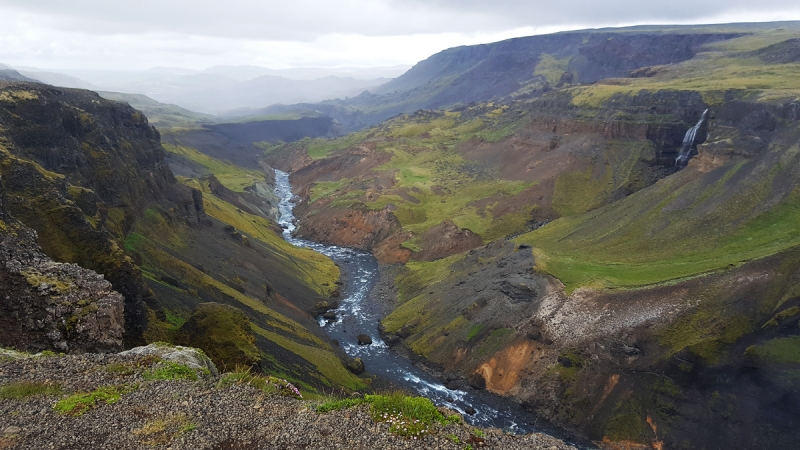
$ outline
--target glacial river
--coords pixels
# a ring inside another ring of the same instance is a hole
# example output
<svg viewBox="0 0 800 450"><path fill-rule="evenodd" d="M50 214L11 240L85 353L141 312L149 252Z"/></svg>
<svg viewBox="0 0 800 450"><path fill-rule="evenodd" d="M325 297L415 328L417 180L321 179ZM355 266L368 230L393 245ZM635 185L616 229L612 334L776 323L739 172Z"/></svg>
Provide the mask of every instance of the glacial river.
<svg viewBox="0 0 800 450"><path fill-rule="evenodd" d="M378 263L372 254L364 251L294 238L295 218L293 214L296 198L292 192L287 173L275 169L276 179L276 193L281 199L279 206L281 217L279 223L283 229L283 236L289 242L297 246L310 248L331 258L341 269L344 276L339 307L334 310L338 320L328 321L320 317L319 325L325 329L332 339L336 339L349 356L361 358L368 372L382 377L430 399L437 405L447 407L460 412L468 423L478 426L503 428L517 433L544 432L554 434L552 428L514 403L485 392L477 391L450 390L433 377L390 349L380 336L377 330L381 317L380 307L370 301L369 295L378 277ZM369 334L372 339L372 345L357 345L358 334ZM476 412L470 415L465 412L473 408Z"/></svg>

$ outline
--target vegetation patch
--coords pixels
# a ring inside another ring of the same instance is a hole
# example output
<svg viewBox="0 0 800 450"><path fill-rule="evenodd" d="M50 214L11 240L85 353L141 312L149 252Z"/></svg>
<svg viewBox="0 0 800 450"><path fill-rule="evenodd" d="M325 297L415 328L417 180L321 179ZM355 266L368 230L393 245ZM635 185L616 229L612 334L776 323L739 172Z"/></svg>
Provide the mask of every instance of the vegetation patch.
<svg viewBox="0 0 800 450"><path fill-rule="evenodd" d="M5 399L18 400L31 397L46 396L54 396L61 395L63 389L59 384L28 381L15 382L0 386L0 399Z"/></svg>
<svg viewBox="0 0 800 450"><path fill-rule="evenodd" d="M199 379L195 370L185 365L169 361L162 361L155 366L144 371L142 375L145 380L190 380L194 381Z"/></svg>
<svg viewBox="0 0 800 450"><path fill-rule="evenodd" d="M773 339L761 344L751 346L747 348L745 354L749 357L753 358L760 362L773 363L800 364L800 336L793 336L781 338Z"/></svg>
<svg viewBox="0 0 800 450"><path fill-rule="evenodd" d="M191 417L185 414L179 413L160 419L149 421L142 427L131 432L135 435L139 436L143 444L152 446L165 445L184 434L197 428L197 424L192 421Z"/></svg>
<svg viewBox="0 0 800 450"><path fill-rule="evenodd" d="M162 143L163 147L170 153L181 156L204 167L209 173L214 175L225 187L235 192L243 192L245 188L265 181L265 176L263 172L243 168L234 164L216 159L190 147L173 145L166 143Z"/></svg>
<svg viewBox="0 0 800 450"><path fill-rule="evenodd" d="M419 437L423 435L433 433L435 424L447 425L453 423L461 423L461 418L456 414L449 416L443 415L429 399L422 397L413 397L400 392L393 392L383 395L367 395L361 398L336 399L327 401L317 407L317 411L321 413L353 407L362 404L368 404L374 421L387 422L390 426L389 431L394 434L410 437Z"/></svg>
<svg viewBox="0 0 800 450"><path fill-rule="evenodd" d="M314 365L321 376L319 381L324 385L330 385L334 383L352 390L356 390L362 388L366 385L365 381L348 371L339 358L328 345L321 342L316 346L300 343L252 324L251 328L259 335L265 338L308 361Z"/></svg>
<svg viewBox="0 0 800 450"><path fill-rule="evenodd" d="M298 388L290 382L284 379L270 375L265 375L253 374L250 367L239 366L234 371L223 374L218 384L219 387L225 387L237 384L242 384L251 386L266 394L277 392L282 395L299 399L303 399L303 396Z"/></svg>
<svg viewBox="0 0 800 450"><path fill-rule="evenodd" d="M57 402L52 408L57 412L64 415L79 416L96 407L102 404L112 404L118 402L123 395L137 389L139 385L131 386L106 386L100 387L93 391L88 393L79 393L72 395Z"/></svg>

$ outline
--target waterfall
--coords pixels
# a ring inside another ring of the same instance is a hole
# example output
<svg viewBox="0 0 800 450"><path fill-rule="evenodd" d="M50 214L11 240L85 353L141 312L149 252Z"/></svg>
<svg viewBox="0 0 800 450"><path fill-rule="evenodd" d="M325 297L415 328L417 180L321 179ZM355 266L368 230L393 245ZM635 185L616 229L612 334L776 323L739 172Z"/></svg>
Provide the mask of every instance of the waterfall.
<svg viewBox="0 0 800 450"><path fill-rule="evenodd" d="M688 130L685 135L682 143L682 147L678 156L675 161L675 167L680 168L685 167L690 159L697 153L696 149L697 141L697 134L706 119L708 108L702 114L696 125Z"/></svg>

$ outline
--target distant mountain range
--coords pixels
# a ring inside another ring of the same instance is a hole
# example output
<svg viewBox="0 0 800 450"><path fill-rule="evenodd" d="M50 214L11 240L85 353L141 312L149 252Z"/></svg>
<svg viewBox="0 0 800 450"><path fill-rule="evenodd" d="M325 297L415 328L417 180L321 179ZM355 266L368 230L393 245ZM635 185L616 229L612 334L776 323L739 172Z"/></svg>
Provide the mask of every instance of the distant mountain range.
<svg viewBox="0 0 800 450"><path fill-rule="evenodd" d="M406 66L366 68L299 68L278 70L255 66L217 66L201 71L180 68L158 67L142 71L60 70L54 71L28 67L0 66L0 78L11 80L33 80L56 86L145 95L159 102L178 105L183 108L210 114L240 116L256 112L270 105L281 103L302 103L357 96L366 90L374 89L406 71Z"/></svg>

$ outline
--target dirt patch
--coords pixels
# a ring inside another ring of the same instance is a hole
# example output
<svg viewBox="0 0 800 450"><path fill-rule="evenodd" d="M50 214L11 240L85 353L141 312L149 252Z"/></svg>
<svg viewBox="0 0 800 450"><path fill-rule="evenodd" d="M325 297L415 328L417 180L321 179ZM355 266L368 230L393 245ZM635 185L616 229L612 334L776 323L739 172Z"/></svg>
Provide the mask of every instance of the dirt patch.
<svg viewBox="0 0 800 450"><path fill-rule="evenodd" d="M380 264L393 264L400 263L404 264L409 261L412 255L412 250L400 246L405 242L413 237L413 234L409 232L397 232L377 245L373 249L373 253Z"/></svg>
<svg viewBox="0 0 800 450"><path fill-rule="evenodd" d="M481 246L483 243L480 236L467 229L462 229L457 226L450 220L445 220L440 224L425 231L420 237L420 246L423 250L412 255L412 259L419 261L431 261L460 253Z"/></svg>
<svg viewBox="0 0 800 450"><path fill-rule="evenodd" d="M327 209L310 216L304 217L297 231L297 235L305 239L337 245L354 247L366 250L372 250L377 244L390 236L400 228L400 223L389 209L376 210L348 208L346 209Z"/></svg>
<svg viewBox="0 0 800 450"><path fill-rule="evenodd" d="M345 153L329 158L311 161L303 167L293 171L291 177L292 185L299 189L314 182L323 181L336 181L348 178L363 178L373 169L389 161L393 154L389 152L378 152L366 145L362 145ZM394 183L393 171L389 182ZM383 186L387 183L379 183Z"/></svg>
<svg viewBox="0 0 800 450"><path fill-rule="evenodd" d="M486 382L486 389L497 394L504 395L514 388L519 380L521 372L523 371L531 359L536 347L535 342L526 340L507 347L494 355L486 362L480 365L477 371L482 374Z"/></svg>

